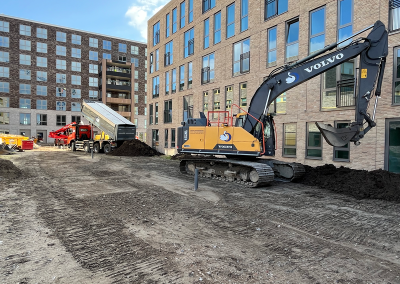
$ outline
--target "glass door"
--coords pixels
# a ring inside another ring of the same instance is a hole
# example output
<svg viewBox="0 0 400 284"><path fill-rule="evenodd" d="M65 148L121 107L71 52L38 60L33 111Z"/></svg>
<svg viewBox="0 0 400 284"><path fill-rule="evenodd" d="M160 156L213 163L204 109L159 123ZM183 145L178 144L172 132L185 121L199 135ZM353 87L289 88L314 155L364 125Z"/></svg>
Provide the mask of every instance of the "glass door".
<svg viewBox="0 0 400 284"><path fill-rule="evenodd" d="M400 173L400 119L390 119L386 121L386 134L385 157L385 169L391 172Z"/></svg>

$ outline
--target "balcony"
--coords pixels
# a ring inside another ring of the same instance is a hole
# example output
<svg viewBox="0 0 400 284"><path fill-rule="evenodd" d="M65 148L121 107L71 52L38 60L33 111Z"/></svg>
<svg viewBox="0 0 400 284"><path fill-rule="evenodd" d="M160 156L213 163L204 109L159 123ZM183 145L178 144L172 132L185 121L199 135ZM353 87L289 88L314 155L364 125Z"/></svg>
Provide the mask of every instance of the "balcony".
<svg viewBox="0 0 400 284"><path fill-rule="evenodd" d="M114 80L108 79L106 82L106 90L115 91L123 91L130 92L131 90L131 85L130 81L126 81L118 80L119 79ZM101 90L103 87L101 84L100 86Z"/></svg>
<svg viewBox="0 0 400 284"><path fill-rule="evenodd" d="M122 78L131 78L131 69L119 67L117 66L107 66L106 71L106 76L110 76ZM100 78L102 75L102 70L99 74Z"/></svg>

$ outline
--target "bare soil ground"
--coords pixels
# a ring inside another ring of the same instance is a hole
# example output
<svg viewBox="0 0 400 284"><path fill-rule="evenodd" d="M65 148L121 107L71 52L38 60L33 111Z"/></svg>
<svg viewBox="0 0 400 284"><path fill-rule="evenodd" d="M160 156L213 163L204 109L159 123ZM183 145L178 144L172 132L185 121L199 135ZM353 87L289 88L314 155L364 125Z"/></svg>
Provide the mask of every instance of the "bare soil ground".
<svg viewBox="0 0 400 284"><path fill-rule="evenodd" d="M252 189L215 180L200 179L198 191L193 191L193 177L180 175L177 160L169 160L162 156L146 157L124 157L100 154L93 158L82 151L74 152L51 147L42 147L35 150L0 157L4 160L12 161L17 168L12 175L0 174L0 283L400 283L400 204L392 201L373 199L360 199L314 186L295 183L274 183L267 187Z"/></svg>

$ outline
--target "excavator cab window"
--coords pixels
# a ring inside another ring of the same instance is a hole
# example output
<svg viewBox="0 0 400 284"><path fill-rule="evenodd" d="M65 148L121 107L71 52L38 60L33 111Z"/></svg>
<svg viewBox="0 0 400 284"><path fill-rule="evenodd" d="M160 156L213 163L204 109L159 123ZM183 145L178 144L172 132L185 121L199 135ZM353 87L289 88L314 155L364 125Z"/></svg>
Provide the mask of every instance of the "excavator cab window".
<svg viewBox="0 0 400 284"><path fill-rule="evenodd" d="M267 121L265 122L264 131L264 138L265 140L271 137L271 124Z"/></svg>
<svg viewBox="0 0 400 284"><path fill-rule="evenodd" d="M239 114L236 116L235 127L243 127L246 117L246 114Z"/></svg>

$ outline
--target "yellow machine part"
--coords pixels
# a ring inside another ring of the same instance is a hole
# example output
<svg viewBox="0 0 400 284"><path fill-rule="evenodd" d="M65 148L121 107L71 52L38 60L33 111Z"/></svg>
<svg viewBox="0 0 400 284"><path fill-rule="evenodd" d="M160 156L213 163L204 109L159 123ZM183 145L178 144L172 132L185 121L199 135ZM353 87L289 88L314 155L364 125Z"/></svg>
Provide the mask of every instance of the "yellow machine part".
<svg viewBox="0 0 400 284"><path fill-rule="evenodd" d="M22 141L29 140L29 137L22 136L22 135L4 134L0 134L0 144L5 143L3 144L12 145L16 145L19 147L23 146L22 145Z"/></svg>
<svg viewBox="0 0 400 284"><path fill-rule="evenodd" d="M102 134L98 134L94 136L94 140L108 140L110 139L109 135L108 135L103 132L100 133Z"/></svg>

